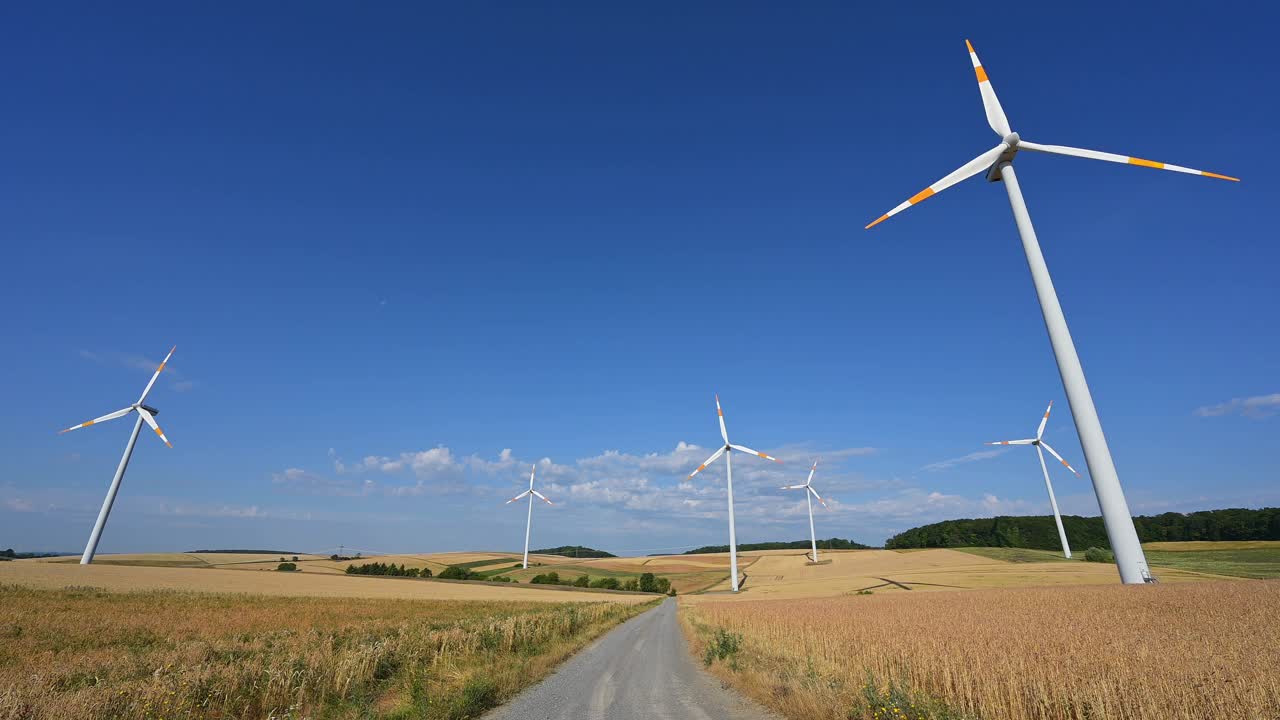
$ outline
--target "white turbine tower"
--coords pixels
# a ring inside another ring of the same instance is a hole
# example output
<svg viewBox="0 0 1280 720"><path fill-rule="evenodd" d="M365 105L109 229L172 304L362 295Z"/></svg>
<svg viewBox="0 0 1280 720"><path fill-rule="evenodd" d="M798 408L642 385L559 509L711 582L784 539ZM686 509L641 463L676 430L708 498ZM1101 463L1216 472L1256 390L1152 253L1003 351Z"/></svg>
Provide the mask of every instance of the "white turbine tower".
<svg viewBox="0 0 1280 720"><path fill-rule="evenodd" d="M529 484L529 488L525 491L507 501L507 505L527 496L529 497L527 522L523 561L523 568L527 570L528 566L529 547L532 513L532 502L534 495L550 505L553 503L538 491L534 489L534 478L536 471L536 465L534 465L530 475Z"/></svg>
<svg viewBox="0 0 1280 720"><path fill-rule="evenodd" d="M910 198L868 225L867 229L966 179L985 172L989 181L1004 181L1029 266L1055 357L1087 463L1122 582L1141 583L1152 580L1095 407L1014 171L1013 162L1019 149L1141 166L1234 181L1239 179L1209 172L1122 155L1055 145L1045 145L1024 141L1012 130L985 71L971 45L966 41L975 71L988 123L1001 139L999 144Z"/></svg>
<svg viewBox="0 0 1280 720"><path fill-rule="evenodd" d="M818 462L816 459L812 465L807 479L804 484L784 486L780 489L786 490L801 489L806 489L806 497L808 508L808 514L811 533L812 555L813 562L818 562L818 553L816 545L816 536L814 528L812 499L816 498L824 507L828 507L825 501L812 486L812 480L815 473Z"/></svg>
<svg viewBox="0 0 1280 720"><path fill-rule="evenodd" d="M92 562L102 533L110 513L139 434L143 421L147 423L167 446L172 447L153 417L159 412L154 407L142 405L175 349L174 345L157 368L137 402L125 408L66 429L59 432L64 433L121 417L136 411L138 415L133 430L112 481L79 564L86 565Z"/></svg>
<svg viewBox="0 0 1280 720"><path fill-rule="evenodd" d="M732 591L736 593L739 588L739 581L737 560L736 533L734 514L731 463L731 451L735 450L741 452L777 462L782 462L771 456L751 449L747 447L730 443L728 437L723 414L717 394L715 398L720 428L724 444L689 475L690 480L722 455L725 455L727 484L729 528L729 536L731 567L731 583Z"/></svg>
<svg viewBox="0 0 1280 720"><path fill-rule="evenodd" d="M1048 451L1064 466L1078 477L1081 475L1051 447L1042 438L1052 406L1051 401L1041 421L1035 438L1022 440L1011 440L985 443L989 445L1032 445L1036 447L1059 535L1064 554L1067 559L1072 557L1070 549L1054 494L1041 448Z"/></svg>

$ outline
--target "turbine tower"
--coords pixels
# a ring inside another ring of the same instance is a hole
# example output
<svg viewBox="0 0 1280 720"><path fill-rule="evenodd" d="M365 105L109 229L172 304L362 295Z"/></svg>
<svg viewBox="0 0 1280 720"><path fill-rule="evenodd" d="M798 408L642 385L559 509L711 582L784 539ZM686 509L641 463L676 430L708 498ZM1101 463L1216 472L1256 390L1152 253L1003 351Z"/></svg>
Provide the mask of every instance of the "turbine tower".
<svg viewBox="0 0 1280 720"><path fill-rule="evenodd" d="M812 465L809 473L808 478L804 484L785 486L779 489L787 490L800 489L805 489L808 509L808 514L811 533L812 559L815 564L818 560L818 551L816 545L816 536L814 528L812 499L817 498L824 508L828 507L825 501L812 486L812 481L818 462L816 459Z"/></svg>
<svg viewBox="0 0 1280 720"><path fill-rule="evenodd" d="M985 172L990 182L1004 181L1056 360L1122 582L1140 583L1153 581L1091 395L1013 168L1013 163L1019 149L1141 166L1234 181L1239 179L1204 171L1127 156L1057 145L1044 145L1022 140L1011 128L986 72L971 44L966 40L989 125L1002 140L999 144L910 198L868 225L868 229L912 206L966 179Z"/></svg>
<svg viewBox="0 0 1280 720"><path fill-rule="evenodd" d="M1052 455L1064 466L1078 477L1081 475L1051 447L1042 438L1052 406L1051 401L1041 421L1035 438L1020 440L1010 440L984 443L988 445L1032 445L1036 448L1058 531L1064 555L1069 560L1072 556L1047 470L1042 449L1047 451Z"/></svg>
<svg viewBox="0 0 1280 720"><path fill-rule="evenodd" d="M741 452L777 462L782 462L771 456L751 449L747 447L730 443L728 437L723 414L717 394L715 398L721 434L724 444L689 475L690 480L722 455L725 455L727 484L730 552L731 566L731 590L736 593L739 587L736 540L736 533L733 500L733 492L731 466L731 452L735 450Z"/></svg>
<svg viewBox="0 0 1280 720"><path fill-rule="evenodd" d="M531 471L529 482L529 488L525 491L507 501L506 505L528 496L529 502L523 560L523 568L527 570L528 566L529 545L532 513L532 502L534 495L550 505L553 503L538 491L534 489L534 478L536 471L536 463Z"/></svg>
<svg viewBox="0 0 1280 720"><path fill-rule="evenodd" d="M143 404L157 379L175 350L174 345L157 368L137 402L125 408L60 431L64 433L125 416L132 412L137 412L138 416L123 455L120 461L82 556L80 564L87 565L93 561L100 538L103 531L137 440L142 424L146 422L167 446L172 447L154 419L159 410Z"/></svg>

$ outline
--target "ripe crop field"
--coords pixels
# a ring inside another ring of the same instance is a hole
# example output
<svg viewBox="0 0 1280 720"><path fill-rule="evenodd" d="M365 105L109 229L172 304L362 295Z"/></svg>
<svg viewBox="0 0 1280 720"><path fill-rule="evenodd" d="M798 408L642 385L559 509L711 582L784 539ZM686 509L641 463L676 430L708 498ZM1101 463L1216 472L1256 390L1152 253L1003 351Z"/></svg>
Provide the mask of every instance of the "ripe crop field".
<svg viewBox="0 0 1280 720"><path fill-rule="evenodd" d="M787 718L810 720L979 717L985 720L1043 720L1097 718L1132 720L1199 720L1203 718L1275 718L1280 706L1280 581L1216 581L1135 587L1118 585L913 593L786 601L682 602L682 620L697 653L706 655L718 675Z"/></svg>
<svg viewBox="0 0 1280 720"><path fill-rule="evenodd" d="M844 595L869 590L875 593L1063 585L1111 584L1117 581L1117 572L1113 564L1064 561L1045 551L1017 551L1010 553L1001 548L981 548L980 554L948 549L924 549L901 552L881 550L844 550L821 552L820 559L831 563L810 566L805 555L794 550L770 552L745 567L744 592L734 596L734 600L826 597ZM1162 567L1156 572L1163 583L1174 583L1215 579L1195 572ZM711 588L715 593L729 590L727 579Z"/></svg>
<svg viewBox="0 0 1280 720"><path fill-rule="evenodd" d="M610 602L627 604L647 601L651 598L638 595L577 591L539 586L455 582L345 575L336 573L255 571L177 567L150 567L45 563L22 560L0 563L0 585L11 584L57 590L69 586L91 586L115 592L142 590L167 590L295 596L438 600L562 602Z"/></svg>
<svg viewBox="0 0 1280 720"><path fill-rule="evenodd" d="M378 715L431 718L472 718L530 684L597 635L648 607L613 603L569 604L296 598L168 592L107 593L92 588L49 590L0 585L0 720L45 720L50 718L363 718Z"/></svg>

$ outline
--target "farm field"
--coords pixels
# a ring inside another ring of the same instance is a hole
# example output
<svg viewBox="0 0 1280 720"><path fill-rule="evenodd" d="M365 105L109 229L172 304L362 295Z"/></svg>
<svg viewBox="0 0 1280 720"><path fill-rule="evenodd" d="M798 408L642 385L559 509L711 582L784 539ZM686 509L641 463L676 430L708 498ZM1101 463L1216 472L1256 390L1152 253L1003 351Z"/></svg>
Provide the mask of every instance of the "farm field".
<svg viewBox="0 0 1280 720"><path fill-rule="evenodd" d="M1144 544L1144 551L1155 574L1163 580L1168 576L1171 570L1182 570L1221 576L1259 579L1280 578L1280 541L1225 541L1221 542L1161 542ZM1017 548L958 548L958 550L974 555L1013 562L1066 562L1083 561L1083 552L1076 552L1071 560L1065 559L1060 552Z"/></svg>
<svg viewBox="0 0 1280 720"><path fill-rule="evenodd" d="M608 602L628 604L648 601L651 596L575 590L560 587L471 583L347 575L339 573L299 572L288 573L211 568L130 566L98 564L88 565L23 561L0 563L0 585L18 585L47 589L59 589L70 586L89 586L113 592L161 590L272 595L276 596L488 601L499 600L538 602Z"/></svg>
<svg viewBox="0 0 1280 720"><path fill-rule="evenodd" d="M1128 587L1115 584L1096 586L988 589L967 592L891 593L837 598L723 602L706 595L682 599L682 618L696 653L705 657L717 675L782 715L797 720L978 717L993 720L1107 717L1134 720L1196 720L1207 717L1274 718L1280 697L1280 582L1235 580Z"/></svg>
<svg viewBox="0 0 1280 720"><path fill-rule="evenodd" d="M513 602L278 597L163 591L109 593L91 588L46 589L0 585L0 639L0 718L41 720L61 718L388 717L454 718L473 717L539 679L562 660L607 629L647 608L645 604ZM255 577L249 573L184 570L192 576ZM382 582L378 585L449 585L441 583ZM562 599L571 593L524 591ZM103 567L115 574L140 568ZM616 596L653 603L652 597Z"/></svg>
<svg viewBox="0 0 1280 720"><path fill-rule="evenodd" d="M926 549L907 551L867 550L840 550L821 553L819 559L830 560L830 564L808 565L806 556L793 550L773 552L753 559L744 569L746 580L740 593L732 600L826 597L850 594L868 590L876 593L1070 585L1098 585L1116 583L1117 575L1113 564L1061 561L1061 556L1041 558L1019 551L1017 561L947 549ZM1159 568L1161 582L1170 583L1207 580L1214 577L1186 570ZM710 589L711 594L693 597L722 599L729 588L727 577Z"/></svg>

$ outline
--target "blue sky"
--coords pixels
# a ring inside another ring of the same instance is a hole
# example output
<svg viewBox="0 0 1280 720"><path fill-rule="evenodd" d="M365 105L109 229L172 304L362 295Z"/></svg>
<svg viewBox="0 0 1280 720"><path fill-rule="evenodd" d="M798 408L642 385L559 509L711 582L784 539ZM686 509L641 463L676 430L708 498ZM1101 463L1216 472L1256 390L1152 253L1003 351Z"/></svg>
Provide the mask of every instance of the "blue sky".
<svg viewBox="0 0 1280 720"><path fill-rule="evenodd" d="M844 3L605 7L597 3L529 4L222 4L195 8L148 2L125 8L68 4L0 8L6 111L1 118L0 226L4 239L3 373L9 411L0 418L0 547L80 549L130 429L125 420L59 436L55 430L131 403L170 344L179 348L152 398L174 450L143 436L102 543L102 552L232 547L398 551L519 548L525 513L504 505L538 461L555 508L536 508L534 545L580 543L631 553L725 541L723 470L680 482L719 443L712 393L721 393L732 439L783 456L787 464L735 463L740 540L804 537L803 497L773 489L802 479L809 456L826 457L815 484L838 502L818 516L818 534L878 543L897 530L948 517L1049 511L1032 452L986 453L982 441L1029 435L1049 399L1058 401L1046 435L1071 462L1084 466L1003 188L973 179L865 233L863 225L993 144L963 42L972 38L1012 123L1025 139L1126 153L1242 177L1239 184L1068 158L1023 154L1019 174L1133 509L1140 512L1280 504L1273 453L1280 425L1274 202L1279 193L1274 9L1161 6L1160 14L1109 4L1043 11L1029 4L1007 23L966 6L865 9ZM1097 514L1091 485L1062 471L1053 476L1065 512Z"/></svg>

